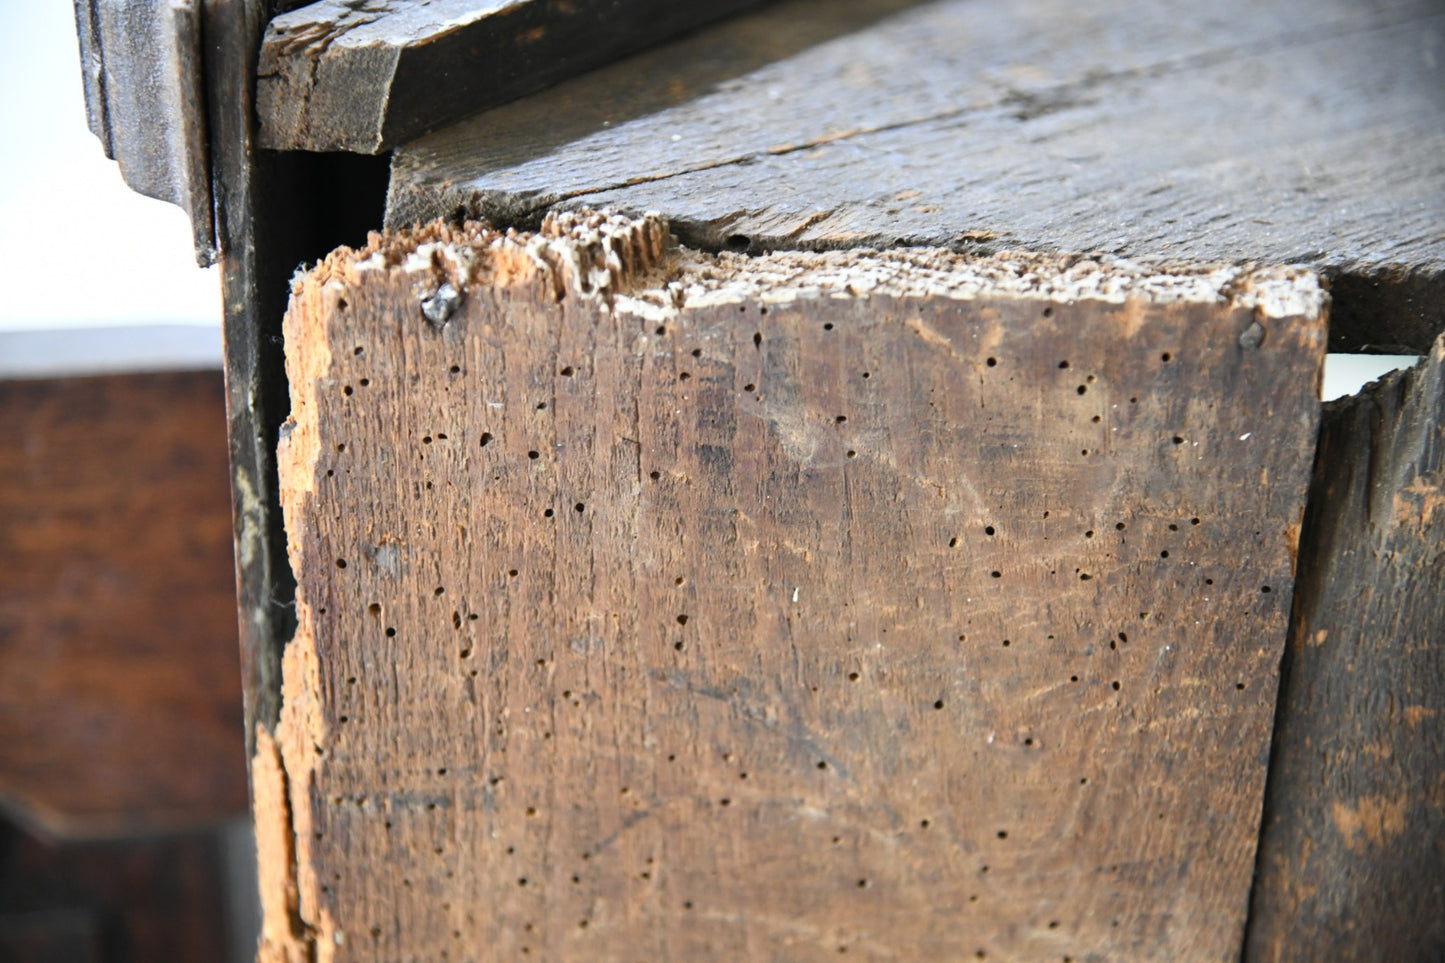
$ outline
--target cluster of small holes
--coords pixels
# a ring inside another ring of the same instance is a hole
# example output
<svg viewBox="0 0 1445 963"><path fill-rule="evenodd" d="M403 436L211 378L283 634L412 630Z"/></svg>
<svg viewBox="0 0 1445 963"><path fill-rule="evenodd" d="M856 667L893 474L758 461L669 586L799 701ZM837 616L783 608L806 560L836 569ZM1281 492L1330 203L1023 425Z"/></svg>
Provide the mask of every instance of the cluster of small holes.
<svg viewBox="0 0 1445 963"><path fill-rule="evenodd" d="M491 432L482 432L479 438L479 447L486 448L495 440ZM1078 384L1076 390L1079 395L1087 394L1088 386L1096 380L1090 375L1083 384ZM855 684L863 679L863 673L855 670L846 673L847 680ZM451 616L454 629L460 629L463 623L460 611L452 611ZM868 877L856 878L857 889L869 889L873 884ZM445 433L438 433L434 436L424 436L422 443L427 444L446 439ZM575 377L575 368L569 365L558 370L560 377ZM990 539L998 534L995 525L983 525L983 534ZM1038 744L1032 735L1021 739L1025 748L1036 748ZM732 797L724 796L716 801L720 807L729 807L733 805ZM685 613L675 616L678 626L687 626L690 617ZM848 415L838 414L833 417L834 424L843 425L849 422ZM939 698L932 703L932 708L938 712L945 708L945 698ZM1010 839L1008 829L999 829L995 831L997 840ZM375 616L381 616L381 605L373 602L367 609ZM515 885L525 888L529 885L529 876L518 876ZM930 819L922 818L917 823L919 830L927 830L931 825ZM827 760L818 760L815 767L820 771L827 771L829 767ZM1122 682L1116 679L1108 683L1115 692L1122 691ZM758 391L756 383L748 382L743 389L750 394ZM533 461L540 459L540 451L530 449L526 454ZM652 469L647 476L654 481L661 480L661 472ZM579 514L585 512L585 502L574 502L574 510ZM990 368L998 366L999 362L996 357L988 357L985 364ZM1167 527L1170 532L1180 532L1180 524L1170 522ZM956 535L948 540L949 547L957 547L961 542ZM651 880L651 871L643 870L638 874L640 879ZM1002 570L991 570L988 575L995 579L1002 578ZM347 384L342 393L349 398L353 395L353 387ZM1116 522L1115 530L1122 533L1126 530L1125 522ZM1070 369L1070 362L1066 360L1058 362L1059 369ZM1171 556L1168 548L1159 551L1160 558L1167 559ZM1084 532L1085 539L1094 539L1096 532L1091 529ZM762 334L754 334L754 346L761 346ZM1260 588L1261 594L1270 594L1273 590L1268 584ZM1173 441L1175 445L1183 445L1183 436L1175 435ZM701 349L691 349L692 358L701 358ZM855 458L857 453L856 449L847 449L847 458ZM679 380L687 381L691 376L689 372L681 372ZM578 922L579 928L586 929L589 921L584 918ZM681 904L686 909L691 910L694 904L689 899ZM1011 648L1011 639L1002 639L1002 648ZM1079 683L1079 674L1069 675L1070 683ZM1200 525L1200 518L1194 517L1189 520L1190 526ZM345 559L337 558L337 568L346 568ZM1100 424L1102 420L1098 414L1091 417L1092 424ZM1048 927L1053 930L1059 926L1059 921L1048 921ZM581 876L575 874L571 877L574 884L580 885ZM1127 642L1127 636L1120 631L1117 642ZM737 773L739 780L748 780L748 772ZM1167 352L1160 357L1165 364L1172 360ZM1094 577L1088 573L1080 573L1080 578L1086 581ZM536 809L530 806L526 811L529 817L536 815ZM986 875L989 871L989 865L983 865L978 872ZM447 768L443 767L436 770L439 776L446 776ZM471 648L463 649L463 659L471 656ZM871 378L871 372L863 371L860 376L865 380ZM396 634L394 628L388 627L386 633L389 638ZM1112 637L1108 643L1111 650L1116 650L1116 642ZM985 958L985 951L981 948L975 953L978 958ZM545 512L546 517L554 517L554 511L549 507ZM537 410L546 410L547 403L537 403ZM516 577L518 573L515 568L508 571L509 577ZM1079 777L1079 785L1087 785L1087 777ZM666 330L664 326L659 326L656 333L663 335ZM680 652L685 646L679 640L675 646ZM572 694L570 690L564 690L564 698L570 699ZM676 578L676 585L683 585L684 579L680 576ZM1235 685L1240 692L1246 688L1242 682ZM669 763L677 759L674 753L667 756ZM451 373L459 374L459 366L452 366ZM832 331L832 323L823 325L824 330ZM338 452L345 451L345 444L337 445ZM443 587L437 587L436 595L443 595ZM466 619L475 620L478 616L470 613ZM977 902L977 894L970 896L970 902ZM846 952L846 946L839 945L838 952ZM348 677L348 683L355 684L355 677ZM959 640L964 641L967 635L959 634ZM360 356L362 349L358 346L355 353ZM1089 449L1081 449L1084 455L1089 455ZM1213 579L1205 579L1206 584L1213 584ZM340 721L347 722L348 716L342 716ZM1049 514L1046 510L1042 516L1047 519ZM362 378L361 385L370 383ZM1137 403L1137 398L1131 398L1131 403ZM628 790L624 788L621 793L627 794ZM1051 313L1046 308L1045 317ZM379 931L374 928L373 936Z"/></svg>

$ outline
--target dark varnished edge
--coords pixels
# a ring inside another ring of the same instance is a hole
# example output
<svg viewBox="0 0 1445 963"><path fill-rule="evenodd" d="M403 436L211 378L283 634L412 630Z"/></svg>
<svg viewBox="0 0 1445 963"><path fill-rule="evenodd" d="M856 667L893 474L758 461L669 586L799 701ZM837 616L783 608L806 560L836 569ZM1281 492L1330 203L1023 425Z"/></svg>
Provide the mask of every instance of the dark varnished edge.
<svg viewBox="0 0 1445 963"><path fill-rule="evenodd" d="M486 108L497 106L676 35L755 5L762 0L716 0L703 4L682 4L669 0L637 0L560 4L531 0L477 18L460 26L440 21L424 32L407 25L403 40L352 49L323 40L295 43L274 25L267 28L258 57L268 71L258 79L268 87L259 98L258 144L270 149L378 153ZM383 60L392 63L392 75L373 84ZM327 57L333 62L321 72L306 61ZM273 65L290 60L302 62L300 69L286 70ZM347 79L364 75L367 84L347 84ZM420 12L401 6L402 13L415 18Z"/></svg>
<svg viewBox="0 0 1445 963"><path fill-rule="evenodd" d="M213 0L206 6L204 34L208 114L210 122L216 225L221 261L228 439L230 454L246 747L248 762L253 753L255 726L273 727L279 711L279 651L287 625L282 607L271 603L286 572L283 556L278 556L267 531L275 523L274 458L266 453L267 381L279 370L267 345L267 325L256 294L270 279L261 277L256 241L255 167L251 156L251 63L269 11L265 0Z"/></svg>
<svg viewBox="0 0 1445 963"><path fill-rule="evenodd" d="M224 311L223 329L242 678L248 761L253 756L256 728L274 729L280 706L280 653L295 630L294 579L289 564L276 484L276 442L289 408L281 329L292 272L306 260L316 260L340 244L360 242L367 230L380 225L388 158L259 151L254 144L254 69L265 23L277 10L296 5L285 0L207 0L204 22L206 89Z"/></svg>

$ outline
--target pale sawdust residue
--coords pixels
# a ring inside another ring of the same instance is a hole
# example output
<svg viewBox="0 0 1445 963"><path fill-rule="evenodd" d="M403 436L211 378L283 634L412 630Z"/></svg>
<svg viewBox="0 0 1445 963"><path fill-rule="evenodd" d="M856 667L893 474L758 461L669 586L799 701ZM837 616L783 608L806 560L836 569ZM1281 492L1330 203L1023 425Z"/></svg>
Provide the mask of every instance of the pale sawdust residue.
<svg viewBox="0 0 1445 963"><path fill-rule="evenodd" d="M871 297L1016 298L1057 302L1097 301L1120 304L1216 303L1251 311L1260 320L1320 316L1329 298L1314 272L1299 266L1264 266L1028 253L977 256L939 248L821 251L777 251L755 256L726 252L715 254L681 248L671 241L666 221L653 213L636 219L621 215L586 211L551 213L537 232L497 231L482 222L437 223L371 236L361 250L338 249L311 272L313 279L355 281L357 272L399 269L423 281L429 275L462 288L471 283L504 284L544 275L554 282L558 298L570 293L585 299L600 299L612 309L656 321L674 317L681 309L754 302L774 305L813 299L865 299ZM1138 321L1126 312L1122 324Z"/></svg>

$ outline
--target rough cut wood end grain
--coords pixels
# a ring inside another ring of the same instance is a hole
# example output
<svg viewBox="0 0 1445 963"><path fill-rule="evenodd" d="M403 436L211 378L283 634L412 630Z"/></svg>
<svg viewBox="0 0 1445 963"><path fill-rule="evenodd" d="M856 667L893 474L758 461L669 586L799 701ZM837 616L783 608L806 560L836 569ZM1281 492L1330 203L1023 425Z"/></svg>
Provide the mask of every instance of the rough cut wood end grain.
<svg viewBox="0 0 1445 963"><path fill-rule="evenodd" d="M1243 931L1296 543L1317 420L1326 297L1307 270L1164 266L1029 255L974 259L935 249L707 256L673 247L663 221L578 214L549 217L535 236L444 224L374 237L364 251L340 250L295 283L285 331L293 410L278 454L300 629L285 652L282 720L257 784L263 875L296 896L272 900L263 957L659 959L1062 957L1236 958Z"/></svg>

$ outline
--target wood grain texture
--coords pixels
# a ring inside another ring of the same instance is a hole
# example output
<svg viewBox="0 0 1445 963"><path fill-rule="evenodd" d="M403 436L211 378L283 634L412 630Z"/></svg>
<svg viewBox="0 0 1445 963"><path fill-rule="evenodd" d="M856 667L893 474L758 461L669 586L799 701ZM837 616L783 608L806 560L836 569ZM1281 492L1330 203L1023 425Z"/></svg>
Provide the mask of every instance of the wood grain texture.
<svg viewBox="0 0 1445 963"><path fill-rule="evenodd" d="M779 959L1139 958L1235 960L1242 938L1297 535L1317 422L1316 393L1325 338L1321 296L1309 274L1197 268L1178 275L1134 265L1027 256L978 260L941 250L716 257L667 248L659 221L552 218L537 237L438 225L337 253L296 283L286 329L293 412L278 458L297 593L298 634L285 651L282 720L254 763L263 879L272 880L264 959Z"/></svg>
<svg viewBox="0 0 1445 963"><path fill-rule="evenodd" d="M1262 961L1345 959L1368 961L1433 961L1445 959L1445 626L1445 339L1414 369L1389 376L1358 395L1327 406L1300 557L1296 610L1285 667L1247 959Z"/></svg>
<svg viewBox="0 0 1445 963"><path fill-rule="evenodd" d="M818 4L796 0L762 9L401 147L394 155L388 224L397 227L438 217L486 217L496 224L533 224L547 208L581 206L661 212L685 242L708 250L940 245L978 252L1019 249L1312 265L1333 278L1332 343L1338 351L1406 347L1423 353L1445 322L1445 11L1429 0L1363 4L1351 0L1194 3L1132 0L1086 5L1050 0L1003 4L955 0L919 5L873 0Z"/></svg>
<svg viewBox="0 0 1445 963"><path fill-rule="evenodd" d="M236 632L222 376L219 371L0 382L0 688L0 802L28 824L58 835L98 835L161 830L222 819L244 812L247 797Z"/></svg>
<svg viewBox="0 0 1445 963"><path fill-rule="evenodd" d="M322 0L271 20L267 27L256 72L259 146L284 150L380 152L477 111L506 102L686 30L755 4L759 0L710 0L706 3L677 3L672 0L432 0L428 2Z"/></svg>

